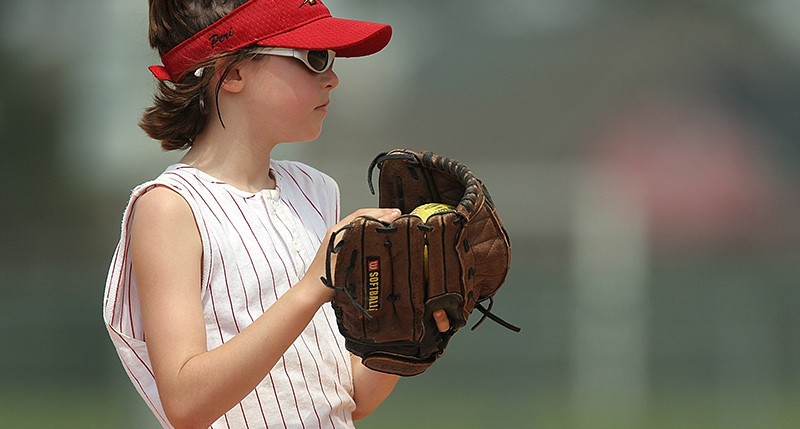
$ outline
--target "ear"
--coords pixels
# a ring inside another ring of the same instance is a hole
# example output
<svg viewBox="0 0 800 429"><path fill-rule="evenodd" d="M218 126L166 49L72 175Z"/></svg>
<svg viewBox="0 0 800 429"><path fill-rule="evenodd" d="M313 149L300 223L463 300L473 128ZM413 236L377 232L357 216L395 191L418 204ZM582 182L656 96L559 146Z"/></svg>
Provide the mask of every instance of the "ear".
<svg viewBox="0 0 800 429"><path fill-rule="evenodd" d="M220 88L228 92L233 93L238 93L242 91L244 87L244 80L240 72L240 67L235 67L231 69L225 77Z"/></svg>

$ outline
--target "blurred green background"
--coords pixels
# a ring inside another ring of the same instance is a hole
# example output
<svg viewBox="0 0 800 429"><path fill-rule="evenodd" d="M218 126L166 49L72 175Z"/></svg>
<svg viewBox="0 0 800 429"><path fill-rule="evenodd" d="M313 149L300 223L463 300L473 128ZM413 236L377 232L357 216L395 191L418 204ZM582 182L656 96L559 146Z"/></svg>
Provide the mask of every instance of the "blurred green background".
<svg viewBox="0 0 800 429"><path fill-rule="evenodd" d="M490 322L455 336L445 356L423 375L403 380L393 394L360 428L787 428L800 426L800 119L800 0L434 0L328 0L334 15L391 23L395 32L390 46L374 58L337 60L340 87L335 91L323 134L316 142L280 146L273 156L303 161L331 174L341 185L343 212L377 204L366 187L366 166L377 153L398 147L432 150L462 161L486 182L513 240L512 271L496 300L495 313L523 328L517 335ZM153 428L158 426L126 377L103 326L101 304L106 271L119 234L119 222L131 188L156 175L181 155L164 153L136 125L155 85L146 67L158 61L146 43L147 7L145 0L0 0L0 395L0 426L12 428Z"/></svg>

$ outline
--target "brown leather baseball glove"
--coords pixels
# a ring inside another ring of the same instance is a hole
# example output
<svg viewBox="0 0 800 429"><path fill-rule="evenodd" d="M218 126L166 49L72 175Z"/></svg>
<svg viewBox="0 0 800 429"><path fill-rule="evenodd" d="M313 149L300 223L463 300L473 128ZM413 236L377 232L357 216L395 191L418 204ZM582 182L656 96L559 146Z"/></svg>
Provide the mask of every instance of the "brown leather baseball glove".
<svg viewBox="0 0 800 429"><path fill-rule="evenodd" d="M337 291L332 304L348 350L362 358L365 365L373 370L405 376L421 374L442 355L452 335L465 324L475 308L484 314L473 330L487 317L514 331L519 330L491 313L492 298L505 280L510 264L510 241L485 186L467 167L457 161L429 152L418 153L403 148L377 156L369 167L368 182L373 195L372 174L375 167L379 168L379 206L383 208L399 208L403 215L390 223L367 217L359 217L335 233L329 244L325 283ZM425 220L411 211L426 203L441 203L452 207L437 210ZM447 332L439 332L432 313L442 308L448 316L450 328ZM335 253L335 267L330 266ZM481 304L490 300L488 308Z"/></svg>

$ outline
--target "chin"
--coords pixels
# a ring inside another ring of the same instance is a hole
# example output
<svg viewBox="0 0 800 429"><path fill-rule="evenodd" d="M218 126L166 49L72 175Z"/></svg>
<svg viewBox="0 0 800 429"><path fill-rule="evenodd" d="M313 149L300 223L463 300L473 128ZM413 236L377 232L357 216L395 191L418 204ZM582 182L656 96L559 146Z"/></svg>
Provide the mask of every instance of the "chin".
<svg viewBox="0 0 800 429"><path fill-rule="evenodd" d="M306 142L311 142L315 140L319 137L321 133L319 132L312 135L310 135L303 137L302 136L290 141L299 143Z"/></svg>
<svg viewBox="0 0 800 429"><path fill-rule="evenodd" d="M320 128L316 130L317 131L310 134L309 134L307 138L303 140L309 142L317 139L321 134L322 129Z"/></svg>
<svg viewBox="0 0 800 429"><path fill-rule="evenodd" d="M307 123L303 126L295 128L294 138L288 141L301 142L309 142L317 139L321 135L322 129L322 121L312 124Z"/></svg>

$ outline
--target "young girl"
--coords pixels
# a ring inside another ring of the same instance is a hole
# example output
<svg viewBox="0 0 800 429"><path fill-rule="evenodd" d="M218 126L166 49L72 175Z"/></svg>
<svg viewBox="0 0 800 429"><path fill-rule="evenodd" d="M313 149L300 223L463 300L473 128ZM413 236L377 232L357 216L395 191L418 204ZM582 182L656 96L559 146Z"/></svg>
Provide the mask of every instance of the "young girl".
<svg viewBox="0 0 800 429"><path fill-rule="evenodd" d="M160 82L154 105L147 110L140 126L167 150L188 149L180 163L167 168L159 177L134 189L123 218L121 238L111 265L105 293L104 320L124 367L138 391L164 427L254 428L259 427L353 427L353 421L370 413L389 395L398 377L369 370L345 350L331 306L332 290L323 285L325 245L333 230L364 214L390 222L401 214L395 209L362 209L338 222L339 188L329 176L298 162L270 160L270 152L278 143L313 140L319 135L333 89L340 83L331 66L335 57L363 56L377 52L389 43L391 28L386 25L333 18L320 0L150 0L150 44L160 52L163 65L150 67ZM439 329L447 330L446 315Z"/></svg>

